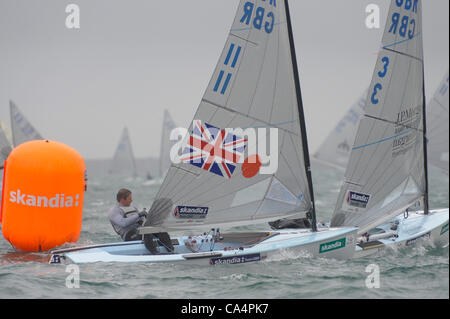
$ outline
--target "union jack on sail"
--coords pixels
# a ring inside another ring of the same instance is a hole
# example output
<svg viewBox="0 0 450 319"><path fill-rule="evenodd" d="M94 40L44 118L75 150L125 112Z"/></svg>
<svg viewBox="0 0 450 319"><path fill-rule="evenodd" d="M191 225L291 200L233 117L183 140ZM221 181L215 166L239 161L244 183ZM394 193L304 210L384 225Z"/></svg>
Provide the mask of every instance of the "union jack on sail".
<svg viewBox="0 0 450 319"><path fill-rule="evenodd" d="M230 179L240 158L244 155L247 139L235 135L225 129L221 129L206 123L202 124L200 120L195 120L193 124L193 128L186 145L182 152L181 161L198 167L210 172Z"/></svg>

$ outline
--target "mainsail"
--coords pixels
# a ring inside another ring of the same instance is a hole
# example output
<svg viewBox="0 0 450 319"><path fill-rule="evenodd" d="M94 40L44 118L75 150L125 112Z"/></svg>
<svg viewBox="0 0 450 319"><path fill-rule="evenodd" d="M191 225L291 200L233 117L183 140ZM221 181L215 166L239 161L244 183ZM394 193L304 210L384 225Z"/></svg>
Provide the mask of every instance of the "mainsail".
<svg viewBox="0 0 450 319"><path fill-rule="evenodd" d="M360 228L359 233L363 233L384 222L408 207L421 197L427 195L427 183L424 146L424 89L421 0L412 1L392 1L382 41L382 47L379 53L367 99L366 111L360 122L345 175L345 180L342 186L330 226L352 225Z"/></svg>
<svg viewBox="0 0 450 319"><path fill-rule="evenodd" d="M440 84L432 99L427 105L427 128L428 150L428 159L430 164L439 168L449 173L449 73L448 70Z"/></svg>
<svg viewBox="0 0 450 319"><path fill-rule="evenodd" d="M164 114L162 131L161 138L160 150L159 169L159 177L163 177L168 170L171 164L170 151L174 143L170 138L171 133L176 127L174 122L168 111L169 110L164 110Z"/></svg>
<svg viewBox="0 0 450 319"><path fill-rule="evenodd" d="M35 140L44 139L40 134L30 123L20 111L13 101L10 101L10 109L11 125L13 141L14 148L21 144L28 141Z"/></svg>
<svg viewBox="0 0 450 319"><path fill-rule="evenodd" d="M12 149L11 144L4 129L4 124L0 120L0 168L3 168L4 164L4 162L7 158Z"/></svg>
<svg viewBox="0 0 450 319"><path fill-rule="evenodd" d="M345 170L349 159L352 146L354 141L360 118L363 116L366 103L367 89L362 96L355 102L336 126L329 134L325 141L320 146L318 150L314 153L313 157L321 162L340 169Z"/></svg>
<svg viewBox="0 0 450 319"><path fill-rule="evenodd" d="M110 172L112 175L125 176L130 176L137 177L137 172L135 160L127 127L125 127L122 132L119 142L114 155Z"/></svg>
<svg viewBox="0 0 450 319"><path fill-rule="evenodd" d="M172 164L155 199L145 226L163 229L189 229L196 225L242 225L268 221L291 216L303 216L313 208L312 192L308 167L309 155L305 156L306 149L303 114L298 77L296 73L296 63L288 12L287 1L265 0L241 0L236 15L218 63L183 143L181 162ZM265 155L270 155L270 163L266 162ZM256 134L258 138L252 138L252 133ZM276 166L274 170L269 169L272 165Z"/></svg>

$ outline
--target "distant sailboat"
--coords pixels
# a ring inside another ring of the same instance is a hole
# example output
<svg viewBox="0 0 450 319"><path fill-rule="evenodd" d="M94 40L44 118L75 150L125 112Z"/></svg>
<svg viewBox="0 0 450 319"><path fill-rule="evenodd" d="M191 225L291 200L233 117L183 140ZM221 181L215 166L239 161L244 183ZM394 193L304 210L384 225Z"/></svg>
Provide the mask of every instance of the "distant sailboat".
<svg viewBox="0 0 450 319"><path fill-rule="evenodd" d="M333 130L329 134L325 141L320 146L318 150L313 154L313 158L321 162L344 171L347 165L352 145L354 141L356 132L360 119L364 113L364 109L366 105L366 98L368 93L367 89L362 96L358 100L350 109Z"/></svg>
<svg viewBox="0 0 450 319"><path fill-rule="evenodd" d="M422 1L391 1L387 22L382 41L382 47L379 53L368 95L366 100L365 113L360 121L345 174L345 179L340 192L331 222L331 227L348 226L358 227L358 233L366 240L359 248L367 253L372 252L385 245L404 244L424 236L431 237L435 240L448 240L448 208L437 211L431 210L428 203L427 137L426 114L424 80L422 18ZM408 218L408 208L422 198L424 203L424 212L416 212Z"/></svg>
<svg viewBox="0 0 450 319"><path fill-rule="evenodd" d="M137 177L137 171L136 164L129 135L127 127L125 127L122 132L119 142L113 157L111 167L109 171L111 175L124 176L128 176Z"/></svg>
<svg viewBox="0 0 450 319"><path fill-rule="evenodd" d="M443 170L449 175L449 72L447 72L437 89L432 99L427 106L427 128L428 150L428 160L430 164Z"/></svg>
<svg viewBox="0 0 450 319"><path fill-rule="evenodd" d="M11 143L10 142L4 129L4 125L0 120L0 169L4 167L4 162L7 158L12 149Z"/></svg>
<svg viewBox="0 0 450 319"><path fill-rule="evenodd" d="M164 114L162 130L160 146L159 170L159 177L164 177L169 168L172 163L170 157L170 151L175 142L170 140L170 134L176 127L174 122L167 109L164 110Z"/></svg>
<svg viewBox="0 0 450 319"><path fill-rule="evenodd" d="M13 101L10 101L10 109L11 125L13 142L13 146L16 147L21 144L28 141L35 140L39 140L43 138L39 132L35 129L18 108Z"/></svg>

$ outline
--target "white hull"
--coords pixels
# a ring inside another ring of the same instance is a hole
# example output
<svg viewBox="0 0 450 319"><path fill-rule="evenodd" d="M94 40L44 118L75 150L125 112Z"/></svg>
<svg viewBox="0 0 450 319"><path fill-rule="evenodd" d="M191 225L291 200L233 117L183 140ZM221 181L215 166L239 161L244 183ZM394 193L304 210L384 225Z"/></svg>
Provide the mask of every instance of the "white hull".
<svg viewBox="0 0 450 319"><path fill-rule="evenodd" d="M149 252L141 241L116 243L86 247L81 247L74 251L61 250L52 252L52 257L50 263L81 263L104 262L146 262L157 263L161 262L170 263L185 263L206 265L225 264L237 264L267 260L277 256L281 251L315 257L323 257L339 259L348 259L352 257L355 248L357 228L339 228L331 229L325 228L313 233L310 229L294 230L285 230L277 232L257 233L251 233L241 234L242 238L238 238L239 234L223 234L224 240L211 243L211 235L202 235L191 237L180 237L172 239L174 243L175 253L169 255L164 247L158 247L161 254L154 255ZM250 238L256 238L260 235L264 238L255 244L248 243ZM202 238L204 242L200 244ZM195 240L196 244L191 243Z"/></svg>
<svg viewBox="0 0 450 319"><path fill-rule="evenodd" d="M449 209L432 210L428 215L424 215L422 211L414 212L410 212L407 218L402 214L388 222L378 227L382 234L374 235L372 241L369 236L369 241L364 240L363 243L358 243L355 248L354 258L369 256L389 248L397 248L406 247L425 240L429 240L435 244L448 244L449 240L448 223L449 225ZM383 230L385 234L390 233L396 234L385 238L375 239L376 236L383 236ZM395 222L398 222L396 231L391 229Z"/></svg>
<svg viewBox="0 0 450 319"><path fill-rule="evenodd" d="M167 263L186 263L202 265L231 264L237 264L267 260L278 257L282 252L315 258L320 257L339 259L343 260L368 256L390 247L400 247L409 246L421 240L429 239L436 243L448 244L449 238L448 226L449 214L449 209L432 210L429 215L425 215L421 212L411 212L406 220L402 214L376 229L380 232L370 237L375 238L388 234L392 235L385 238L380 238L362 242L358 242L357 233L357 228L321 228L315 233L308 229L289 229L272 232L234 234L223 234L224 239L213 243L211 235L186 236L174 238L175 253L169 255L166 249L159 245L158 249L161 254L153 255L145 247L142 241L112 243L101 245L73 248L53 251L50 263L81 263L104 262L136 262ZM398 220L397 230L393 231L391 227Z"/></svg>

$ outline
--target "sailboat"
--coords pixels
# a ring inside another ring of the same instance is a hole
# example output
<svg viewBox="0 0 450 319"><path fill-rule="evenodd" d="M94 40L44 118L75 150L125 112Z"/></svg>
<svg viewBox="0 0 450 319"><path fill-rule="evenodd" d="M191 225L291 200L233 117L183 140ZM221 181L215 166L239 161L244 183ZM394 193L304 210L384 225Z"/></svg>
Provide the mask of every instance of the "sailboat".
<svg viewBox="0 0 450 319"><path fill-rule="evenodd" d="M144 236L142 241L107 244L54 250L50 263L69 261L76 263L97 262L184 262L207 265L248 263L267 259L279 254L281 250L306 253L312 256L348 259L354 254L357 227L319 228L316 223L314 197L304 116L288 1L241 0L235 18L218 63L183 143L181 161L171 165L153 203L146 221L139 231ZM222 227L264 224L281 218L302 218L309 221L310 228L268 231L221 232ZM170 243L157 240L153 234L167 232L188 232L182 236L172 238ZM271 146L278 143L278 148L270 155L277 155L275 159L263 157L269 140ZM148 246L157 248L157 254L150 253ZM252 131L258 136L250 144ZM271 170L273 160L277 169Z"/></svg>
<svg viewBox="0 0 450 319"><path fill-rule="evenodd" d="M129 135L127 127L124 127L117 147L114 154L111 166L109 172L111 175L122 176L128 176L137 177L137 170L135 160Z"/></svg>
<svg viewBox="0 0 450 319"><path fill-rule="evenodd" d="M449 174L449 72L447 69L447 72L443 78L434 94L432 99L427 106L427 120L428 126L427 130L428 144L428 154L429 152L428 160L431 165L439 168L448 174Z"/></svg>
<svg viewBox="0 0 450 319"><path fill-rule="evenodd" d="M12 149L11 144L9 140L5 131L3 122L0 121L0 168L1 170L4 166L4 162L7 158Z"/></svg>
<svg viewBox="0 0 450 319"><path fill-rule="evenodd" d="M325 140L320 146L317 151L313 154L313 158L319 162L331 166L340 170L345 170L350 154L352 145L360 119L364 113L364 108L366 105L366 98L368 93L367 89L352 106L329 134Z"/></svg>
<svg viewBox="0 0 450 319"><path fill-rule="evenodd" d="M166 108L164 111L163 125L162 129L160 149L159 168L159 177L163 178L167 172L171 164L170 151L174 143L170 139L170 135L172 131L176 128L176 126L168 110Z"/></svg>
<svg viewBox="0 0 450 319"><path fill-rule="evenodd" d="M43 139L40 133L36 130L22 113L13 101L10 101L10 110L11 126L13 142L13 146L16 147L21 144L28 141L34 140L38 140Z"/></svg>
<svg viewBox="0 0 450 319"><path fill-rule="evenodd" d="M435 242L448 242L448 229L449 209L430 209L428 201L428 158L427 139L432 146L436 135L428 135L426 115L422 34L422 12L421 1L392 1L390 7L381 47L367 97L364 116L361 118L346 170L345 176L331 221L331 227L348 226L358 227L358 243L355 248L355 257L372 254L388 246L408 246L420 239L429 238ZM408 208L419 200L423 200L423 211L409 212ZM447 136L438 137L439 141L446 138L448 147L448 121L447 125Z"/></svg>

